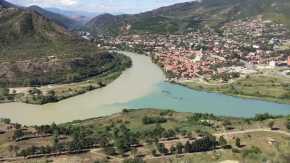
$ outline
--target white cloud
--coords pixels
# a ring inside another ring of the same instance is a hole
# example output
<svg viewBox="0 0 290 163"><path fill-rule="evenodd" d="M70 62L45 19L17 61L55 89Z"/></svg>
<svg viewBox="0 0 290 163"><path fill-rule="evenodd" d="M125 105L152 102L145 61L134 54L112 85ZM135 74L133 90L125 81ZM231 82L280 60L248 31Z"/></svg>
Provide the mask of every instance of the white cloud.
<svg viewBox="0 0 290 163"><path fill-rule="evenodd" d="M121 13L137 13L146 11L154 9L159 7L187 1L194 1L192 0L7 0L13 3L25 6L36 5L38 5L42 7L54 7L62 9L73 10L79 10L95 12L102 13L102 12Z"/></svg>
<svg viewBox="0 0 290 163"><path fill-rule="evenodd" d="M32 0L33 3L47 5L55 5L70 6L75 5L79 2L76 0Z"/></svg>
<svg viewBox="0 0 290 163"><path fill-rule="evenodd" d="M10 0L12 1L19 2L17 3L28 5L33 5L50 6L73 6L78 4L79 2L79 0Z"/></svg>

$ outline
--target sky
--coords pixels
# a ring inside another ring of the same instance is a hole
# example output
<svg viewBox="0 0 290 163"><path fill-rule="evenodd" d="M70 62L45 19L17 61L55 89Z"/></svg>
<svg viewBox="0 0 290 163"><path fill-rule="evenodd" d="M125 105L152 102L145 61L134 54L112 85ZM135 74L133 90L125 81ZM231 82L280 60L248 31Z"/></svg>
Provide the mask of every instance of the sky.
<svg viewBox="0 0 290 163"><path fill-rule="evenodd" d="M190 1L193 1L191 0L6 0L12 3L24 6L36 5L47 8L56 8L70 10L85 11L101 13L127 13L131 14L134 13L138 13L150 10L164 6L172 5L172 4Z"/></svg>

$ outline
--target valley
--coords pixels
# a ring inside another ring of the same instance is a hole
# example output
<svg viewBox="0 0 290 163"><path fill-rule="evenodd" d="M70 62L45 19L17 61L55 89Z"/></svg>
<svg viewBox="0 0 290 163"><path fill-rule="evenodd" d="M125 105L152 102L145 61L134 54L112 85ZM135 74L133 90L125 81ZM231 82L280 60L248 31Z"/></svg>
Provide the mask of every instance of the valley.
<svg viewBox="0 0 290 163"><path fill-rule="evenodd" d="M144 1L124 0L118 2L95 0L90 1L70 0L61 1L7 0L0 0L0 162L22 163L41 162L65 163L184 163L207 162L224 163L288 163L290 159L290 14L290 0L204 0L171 2L148 0Z"/></svg>

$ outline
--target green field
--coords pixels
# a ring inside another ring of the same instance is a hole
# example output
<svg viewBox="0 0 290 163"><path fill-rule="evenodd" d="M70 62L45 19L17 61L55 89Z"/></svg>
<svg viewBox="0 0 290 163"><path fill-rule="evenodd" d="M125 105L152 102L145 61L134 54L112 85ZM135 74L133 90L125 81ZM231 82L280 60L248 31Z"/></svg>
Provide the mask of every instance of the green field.
<svg viewBox="0 0 290 163"><path fill-rule="evenodd" d="M209 85L197 82L185 82L181 84L185 86L193 89L200 90L205 90L205 91L221 93L228 95L237 96L244 98L249 98L263 100L290 104L290 79L282 77L272 77L264 75L250 75L245 78L237 80L234 83L221 85Z"/></svg>

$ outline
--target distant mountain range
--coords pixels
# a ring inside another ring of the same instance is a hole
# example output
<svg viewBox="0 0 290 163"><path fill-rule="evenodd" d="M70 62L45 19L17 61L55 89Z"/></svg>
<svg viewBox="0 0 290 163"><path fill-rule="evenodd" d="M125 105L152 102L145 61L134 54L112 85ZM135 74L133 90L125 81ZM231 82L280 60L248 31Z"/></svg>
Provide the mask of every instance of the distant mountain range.
<svg viewBox="0 0 290 163"><path fill-rule="evenodd" d="M73 29L81 25L80 24L78 21L79 20L75 20L61 14L60 14L46 10L38 6L31 6L26 9L33 11L34 11L48 18L58 24L68 29Z"/></svg>
<svg viewBox="0 0 290 163"><path fill-rule="evenodd" d="M276 22L285 24L290 27L290 0L200 0L202 1L197 1L182 3L170 6L164 7L144 13L132 15L122 15L116 16L108 14L98 16L94 18L86 24L86 28L95 34L103 34L116 35L124 33L181 33L186 31L190 31L201 28L205 26L209 26L215 28L217 28L230 21L261 15Z"/></svg>
<svg viewBox="0 0 290 163"><path fill-rule="evenodd" d="M64 10L56 8L45 8L45 10L53 12L59 14L63 15L73 20L80 22L81 24L85 24L86 23L91 19L96 16L100 15L102 13L93 12L77 11Z"/></svg>
<svg viewBox="0 0 290 163"><path fill-rule="evenodd" d="M3 0L0 0L0 7L5 8L16 7L20 7L13 4Z"/></svg>

